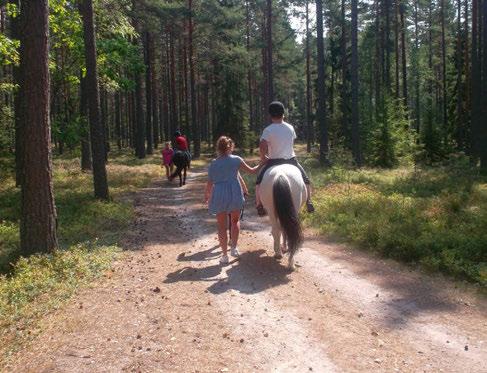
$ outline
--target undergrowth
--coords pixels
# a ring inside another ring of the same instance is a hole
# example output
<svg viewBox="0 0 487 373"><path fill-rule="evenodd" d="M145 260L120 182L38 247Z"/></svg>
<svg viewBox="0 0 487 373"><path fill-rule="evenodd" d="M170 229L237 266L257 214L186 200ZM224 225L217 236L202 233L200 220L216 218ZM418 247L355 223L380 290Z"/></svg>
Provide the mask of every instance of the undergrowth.
<svg viewBox="0 0 487 373"><path fill-rule="evenodd" d="M355 169L337 166L326 169L319 168L314 160L304 160L304 164L311 174L315 190L314 198L316 209L315 214L303 214L305 223L327 235L346 242L351 242L382 255L410 263L417 263L430 270L438 271L477 283L482 287L487 287L487 178L478 175L466 162L458 160L449 164L426 168L404 167L393 169Z"/></svg>
<svg viewBox="0 0 487 373"><path fill-rule="evenodd" d="M1 159L0 205L0 356L7 357L27 340L37 333L41 316L61 305L79 288L90 283L109 269L112 261L121 250L119 243L122 233L129 225L133 219L134 213L128 194L149 184L151 180L162 174L158 155L142 160L134 160L133 156L127 152L114 152L111 156L107 168L111 199L108 203L94 200L91 173L80 172L79 160L67 155L54 159L54 188L56 205L58 213L58 235L61 248L56 253L35 255L28 258L20 258L19 247L20 193L13 180L13 160L5 158Z"/></svg>

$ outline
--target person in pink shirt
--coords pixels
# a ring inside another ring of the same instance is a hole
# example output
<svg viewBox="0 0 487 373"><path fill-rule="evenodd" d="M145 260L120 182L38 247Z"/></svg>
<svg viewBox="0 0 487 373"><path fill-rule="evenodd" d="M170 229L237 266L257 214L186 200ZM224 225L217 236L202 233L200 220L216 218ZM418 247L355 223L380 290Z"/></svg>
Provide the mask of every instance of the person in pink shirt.
<svg viewBox="0 0 487 373"><path fill-rule="evenodd" d="M172 159L174 154L174 150L172 149L171 144L170 142L166 142L165 145L164 149L162 151L162 165L165 167L166 171L166 177L169 179L172 173L173 169L173 164Z"/></svg>

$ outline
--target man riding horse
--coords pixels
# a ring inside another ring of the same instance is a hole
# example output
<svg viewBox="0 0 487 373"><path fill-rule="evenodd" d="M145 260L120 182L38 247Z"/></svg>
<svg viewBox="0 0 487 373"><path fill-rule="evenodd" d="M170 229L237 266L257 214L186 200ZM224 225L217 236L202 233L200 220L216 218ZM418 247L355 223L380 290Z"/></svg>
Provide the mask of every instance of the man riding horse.
<svg viewBox="0 0 487 373"><path fill-rule="evenodd" d="M293 146L296 135L293 127L283 121L284 113L284 105L279 102L272 102L269 107L269 113L273 122L264 130L260 144L260 153L262 161L268 157L268 161L257 178L256 197L257 210L260 216L268 213L270 220L274 242L275 258L280 259L285 251L289 251L289 268L294 270L294 256L303 241L303 233L301 223L299 219L299 210L305 202L309 213L314 212L314 207L311 201L310 181L303 169L296 159ZM281 247L281 235L284 242Z"/></svg>
<svg viewBox="0 0 487 373"><path fill-rule="evenodd" d="M170 182L177 176L179 176L180 182L180 186L185 185L186 179L186 171L190 168L191 156L189 149L188 142L185 136L183 136L179 130L174 133L174 146L175 152L173 156L173 162L176 167L175 171L170 177Z"/></svg>
<svg viewBox="0 0 487 373"><path fill-rule="evenodd" d="M294 141L297 137L293 126L283 121L285 108L283 104L278 101L274 101L269 106L269 112L272 123L264 129L259 146L261 160L269 159L258 176L256 182L256 206L259 216L265 216L266 212L260 200L260 184L265 173L268 169L274 166L284 164L289 164L298 168L306 185L308 195L307 204L307 209L309 213L314 212L314 207L311 201L311 190L310 181L305 171L296 158L294 150Z"/></svg>

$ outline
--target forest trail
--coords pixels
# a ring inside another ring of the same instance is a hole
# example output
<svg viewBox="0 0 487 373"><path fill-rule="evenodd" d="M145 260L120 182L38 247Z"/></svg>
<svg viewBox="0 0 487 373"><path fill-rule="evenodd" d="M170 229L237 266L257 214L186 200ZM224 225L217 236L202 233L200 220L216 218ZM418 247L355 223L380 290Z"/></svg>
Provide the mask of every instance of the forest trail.
<svg viewBox="0 0 487 373"><path fill-rule="evenodd" d="M240 243L241 259L226 267L220 267L214 220L202 205L205 174L192 170L186 187L177 188L161 180L137 193L135 198L137 221L124 243L130 251L115 266L114 273L95 287L83 291L64 308L46 317L43 333L27 348L17 354L7 368L9 372L341 372L487 372L487 302L441 277L426 276L391 261L381 260L356 250L329 243L309 232L304 247L297 257L298 269L292 273L272 258L272 242L267 221L254 215L249 200Z"/></svg>

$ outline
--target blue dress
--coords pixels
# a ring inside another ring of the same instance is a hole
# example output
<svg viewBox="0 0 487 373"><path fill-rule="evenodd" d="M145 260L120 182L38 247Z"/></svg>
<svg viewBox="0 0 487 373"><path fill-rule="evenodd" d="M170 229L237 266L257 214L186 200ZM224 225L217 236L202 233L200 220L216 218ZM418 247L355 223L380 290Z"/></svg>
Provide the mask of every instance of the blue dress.
<svg viewBox="0 0 487 373"><path fill-rule="evenodd" d="M213 189L209 203L209 212L212 214L216 214L225 212L229 213L236 210L242 210L244 203L244 198L243 191L238 179L238 173L240 165L244 161L240 157L233 155L225 155L227 156L222 156L212 161L209 167L208 172L209 181L213 183Z"/></svg>

